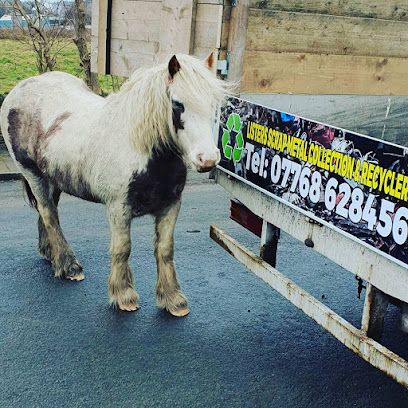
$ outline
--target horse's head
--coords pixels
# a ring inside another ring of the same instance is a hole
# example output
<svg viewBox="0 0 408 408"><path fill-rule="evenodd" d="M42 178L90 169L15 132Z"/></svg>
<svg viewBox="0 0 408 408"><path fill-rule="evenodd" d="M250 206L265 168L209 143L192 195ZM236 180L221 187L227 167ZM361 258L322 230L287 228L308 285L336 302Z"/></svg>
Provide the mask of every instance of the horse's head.
<svg viewBox="0 0 408 408"><path fill-rule="evenodd" d="M204 61L185 55L173 56L168 63L168 87L171 106L168 115L169 126L172 131L174 141L182 151L187 162L199 172L208 172L220 162L220 153L215 143L214 130L214 124L216 109L223 100L225 95L226 83L216 78L212 70L214 62L213 53Z"/></svg>

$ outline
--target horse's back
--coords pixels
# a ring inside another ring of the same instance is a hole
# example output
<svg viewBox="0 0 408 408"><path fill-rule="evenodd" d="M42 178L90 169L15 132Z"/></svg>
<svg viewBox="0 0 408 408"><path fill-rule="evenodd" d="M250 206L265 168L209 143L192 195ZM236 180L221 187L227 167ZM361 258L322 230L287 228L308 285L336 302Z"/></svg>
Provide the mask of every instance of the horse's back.
<svg viewBox="0 0 408 408"><path fill-rule="evenodd" d="M3 108L24 109L29 111L34 109L51 114L62 107L66 108L71 107L89 107L90 105L99 104L103 101L103 98L91 92L87 87L83 81L69 74L61 72L49 72L41 75L29 78L19 82L16 86L5 99Z"/></svg>
<svg viewBox="0 0 408 408"><path fill-rule="evenodd" d="M69 74L58 72L52 72L29 78L18 83L5 99L0 112L0 120L3 136L11 155L15 160L23 173L28 170L36 175L47 174L52 170L51 162L61 164L65 159L74 163L79 157L79 153L90 136L92 118L96 117L100 108L104 105L105 99L91 92L86 86L83 81Z"/></svg>
<svg viewBox="0 0 408 408"><path fill-rule="evenodd" d="M83 81L69 74L61 72L50 72L37 76L28 78L18 83L7 96L4 100L0 114L2 132L6 142L9 137L10 121L13 116L19 116L20 123L23 117L26 123L33 123L39 121L41 125L46 129L54 123L56 119L62 116L75 116L79 121L83 118L92 118L105 102L104 98L92 93Z"/></svg>

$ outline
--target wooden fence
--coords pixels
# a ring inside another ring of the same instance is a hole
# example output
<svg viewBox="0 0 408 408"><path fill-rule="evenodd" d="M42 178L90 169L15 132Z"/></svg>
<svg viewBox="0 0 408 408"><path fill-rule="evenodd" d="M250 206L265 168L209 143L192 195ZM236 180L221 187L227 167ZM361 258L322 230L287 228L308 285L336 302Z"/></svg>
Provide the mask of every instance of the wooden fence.
<svg viewBox="0 0 408 408"><path fill-rule="evenodd" d="M404 95L408 94L408 2L399 0L335 0L331 1L313 0L270 0L266 1L250 0L245 55L243 65L244 73L242 85L243 92L266 92L318 94Z"/></svg>
<svg viewBox="0 0 408 408"><path fill-rule="evenodd" d="M198 0L93 0L92 46L92 67L94 71L128 76L135 68L152 65L172 52L190 53L202 57L213 49L219 50L219 58L229 62L229 76L236 80L243 73L241 87L242 92L264 93L379 95L408 95L408 2L404 0L334 0L330 1L316 0Z"/></svg>

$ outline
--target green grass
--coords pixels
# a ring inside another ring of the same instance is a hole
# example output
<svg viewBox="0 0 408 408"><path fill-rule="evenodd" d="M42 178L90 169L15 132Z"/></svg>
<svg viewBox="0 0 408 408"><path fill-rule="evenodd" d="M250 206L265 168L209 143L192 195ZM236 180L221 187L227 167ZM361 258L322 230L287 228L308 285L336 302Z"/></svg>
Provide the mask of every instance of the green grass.
<svg viewBox="0 0 408 408"><path fill-rule="evenodd" d="M35 54L29 45L16 40L6 39L0 39L0 95L8 92L21 80L38 74ZM77 49L75 45L72 41L67 39L64 43L62 49L58 55L55 70L67 72L74 75L82 78L83 76L79 63L79 58ZM108 76L99 75L99 80L102 90L106 93L110 92L114 89L116 83L122 84L123 79L115 80Z"/></svg>

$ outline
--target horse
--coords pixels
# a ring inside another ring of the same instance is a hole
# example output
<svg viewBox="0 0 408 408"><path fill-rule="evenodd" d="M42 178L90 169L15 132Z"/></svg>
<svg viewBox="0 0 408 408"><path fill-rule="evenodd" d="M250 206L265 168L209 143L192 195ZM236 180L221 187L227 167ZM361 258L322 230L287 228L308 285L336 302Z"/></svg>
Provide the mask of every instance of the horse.
<svg viewBox="0 0 408 408"><path fill-rule="evenodd" d="M24 186L30 203L38 212L38 249L41 256L51 263L55 277L76 281L84 280L83 269L64 236L59 222L57 206L62 192L88 201L105 204L110 228L111 269L108 281L109 305L124 311L135 311L140 308L129 261L131 246L130 230L132 218L149 214L155 218L155 237L154 252L157 266L156 297L158 307L177 317L189 314L188 303L177 279L174 261L174 230L180 207L188 166L199 172L208 172L218 164L221 156L213 135L216 108L224 102L228 91L228 84L215 76L213 71L214 57L212 53L203 61L187 55L176 54L165 63L148 68L137 69L118 91L105 98L91 92L83 81L67 73L50 72L21 81L5 98L0 114L1 129L7 147L23 177Z"/></svg>

